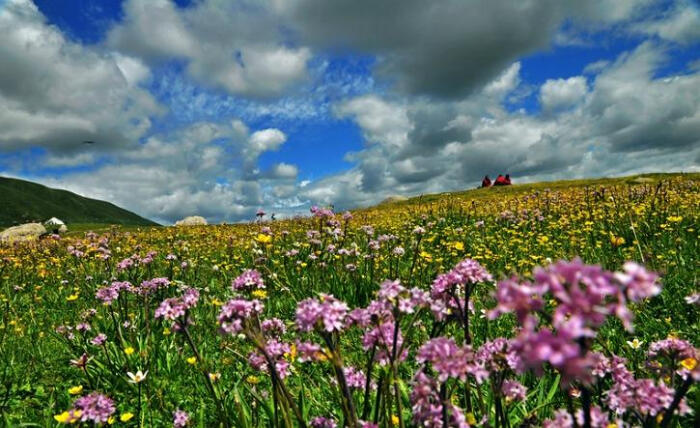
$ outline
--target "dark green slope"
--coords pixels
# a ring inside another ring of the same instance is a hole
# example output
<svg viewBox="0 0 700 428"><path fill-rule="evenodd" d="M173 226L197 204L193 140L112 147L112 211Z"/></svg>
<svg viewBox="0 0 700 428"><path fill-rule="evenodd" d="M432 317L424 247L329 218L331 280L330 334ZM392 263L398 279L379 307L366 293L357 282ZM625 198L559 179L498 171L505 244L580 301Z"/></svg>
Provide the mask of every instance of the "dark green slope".
<svg viewBox="0 0 700 428"><path fill-rule="evenodd" d="M0 177L0 225L7 226L34 221L44 221L54 216L64 221L70 226L71 223L91 223L137 225L156 225L156 223L107 202L83 197L69 191L54 189L32 182L10 178Z"/></svg>

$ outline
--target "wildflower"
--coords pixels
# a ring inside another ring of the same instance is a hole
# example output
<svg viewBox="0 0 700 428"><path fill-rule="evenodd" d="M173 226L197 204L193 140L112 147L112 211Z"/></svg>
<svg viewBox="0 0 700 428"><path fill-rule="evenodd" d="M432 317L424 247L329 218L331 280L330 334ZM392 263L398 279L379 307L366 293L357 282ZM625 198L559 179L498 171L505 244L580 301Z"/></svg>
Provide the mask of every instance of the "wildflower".
<svg viewBox="0 0 700 428"><path fill-rule="evenodd" d="M82 397L75 401L74 405L75 409L81 411L80 421L85 422L90 421L96 424L107 422L109 418L115 411L115 407L113 401L106 396L96 392Z"/></svg>
<svg viewBox="0 0 700 428"><path fill-rule="evenodd" d="M271 242L272 241L272 237L268 235L264 234L258 234L256 238L256 241L262 244L267 244Z"/></svg>
<svg viewBox="0 0 700 428"><path fill-rule="evenodd" d="M186 427L189 421L190 417L188 413L182 410L178 409L173 413L173 427L176 428L182 428Z"/></svg>
<svg viewBox="0 0 700 428"><path fill-rule="evenodd" d="M635 350L639 349L643 343L644 342L640 341L636 338L635 337L632 341L628 341L626 342L629 347Z"/></svg>
<svg viewBox="0 0 700 428"><path fill-rule="evenodd" d="M63 413L54 416L54 418L57 422L67 424L72 424L80 420L82 413L80 410L70 409L72 410L61 412Z"/></svg>
<svg viewBox="0 0 700 428"><path fill-rule="evenodd" d="M256 270L246 270L240 275L232 282L232 287L234 291L248 290L253 289L264 289L265 287L261 274Z"/></svg>
<svg viewBox="0 0 700 428"><path fill-rule="evenodd" d="M105 334L101 333L99 334L91 340L91 344L95 345L96 346L101 346L106 342L107 338L107 336Z"/></svg>
<svg viewBox="0 0 700 428"><path fill-rule="evenodd" d="M251 293L252 297L254 297L258 299L263 300L267 298L267 293L265 290L257 289L258 290L253 290Z"/></svg>
<svg viewBox="0 0 700 428"><path fill-rule="evenodd" d="M262 313L264 306L259 300L231 299L222 307L218 317L218 322L222 331L231 334L237 334L243 330L243 323L249 319Z"/></svg>
<svg viewBox="0 0 700 428"><path fill-rule="evenodd" d="M329 418L321 417L316 417L310 421L310 426L313 428L336 428L337 426L336 422Z"/></svg>
<svg viewBox="0 0 700 428"><path fill-rule="evenodd" d="M127 355L132 355L135 351L133 347L130 346L124 349L124 353Z"/></svg>
<svg viewBox="0 0 700 428"><path fill-rule="evenodd" d="M345 318L347 316L348 308L347 304L337 299L331 295L321 294L321 301L311 298L304 300L297 305L296 316L296 323L298 328L302 331L310 331L318 326L327 332L338 331L343 330Z"/></svg>
<svg viewBox="0 0 700 428"><path fill-rule="evenodd" d="M623 237L616 236L611 233L610 237L610 241L613 246L614 247L618 247L624 245L626 241L625 240Z"/></svg>
<svg viewBox="0 0 700 428"><path fill-rule="evenodd" d="M80 358L76 359L73 359L69 362L73 365L79 368L84 369L87 365L87 364L90 359L90 357L86 354L88 353L83 353Z"/></svg>
<svg viewBox="0 0 700 428"><path fill-rule="evenodd" d="M687 370L693 370L697 365L697 360L692 357L688 357L690 358L683 359L680 363L681 366Z"/></svg>
<svg viewBox="0 0 700 428"><path fill-rule="evenodd" d="M197 363L197 358L195 356L191 356L186 359L186 362L191 365L193 365Z"/></svg>
<svg viewBox="0 0 700 428"><path fill-rule="evenodd" d="M127 422L133 418L134 414L129 412L126 412L121 414L119 419L120 419L121 422Z"/></svg>
<svg viewBox="0 0 700 428"><path fill-rule="evenodd" d="M519 401L524 401L526 398L527 388L520 383L516 381L512 380L505 380L502 386L501 391L508 401L518 400Z"/></svg>
<svg viewBox="0 0 700 428"><path fill-rule="evenodd" d="M135 384L137 384L145 380L146 377L148 373L148 369L144 374L141 370L138 370L135 374L131 372L127 372L127 376L130 378L129 382Z"/></svg>
<svg viewBox="0 0 700 428"><path fill-rule="evenodd" d="M695 293L691 295L685 297L685 300L687 304L698 305L700 305L700 293Z"/></svg>
<svg viewBox="0 0 700 428"><path fill-rule="evenodd" d="M65 299L70 302L73 301L77 300L79 298L79 294L71 294Z"/></svg>
<svg viewBox="0 0 700 428"><path fill-rule="evenodd" d="M461 347L457 346L453 339L449 339L444 337L438 337L427 342L419 349L416 358L417 363L430 363L432 367L438 374L437 378L440 382L444 382L449 378L458 378L464 380L467 374L472 371L473 355L470 346Z"/></svg>
<svg viewBox="0 0 700 428"><path fill-rule="evenodd" d="M83 386L81 385L77 385L79 386L75 386L68 389L69 394L74 395L80 394L83 390Z"/></svg>
<svg viewBox="0 0 700 428"><path fill-rule="evenodd" d="M119 288L114 286L109 286L107 287L103 287L97 290L95 294L95 297L103 302L103 304L108 305L119 297Z"/></svg>

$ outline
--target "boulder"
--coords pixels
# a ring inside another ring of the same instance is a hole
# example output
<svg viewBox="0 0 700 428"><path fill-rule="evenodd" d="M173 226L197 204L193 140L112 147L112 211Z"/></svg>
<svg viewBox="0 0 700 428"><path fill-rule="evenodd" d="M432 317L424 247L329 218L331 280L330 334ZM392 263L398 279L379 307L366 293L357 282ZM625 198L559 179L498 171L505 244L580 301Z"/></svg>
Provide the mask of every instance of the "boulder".
<svg viewBox="0 0 700 428"><path fill-rule="evenodd" d="M204 218L200 216L189 216L180 220L175 223L175 226L189 226L206 225L208 224L205 218Z"/></svg>
<svg viewBox="0 0 700 428"><path fill-rule="evenodd" d="M1 232L0 233L0 242L4 243L8 243L32 241L38 240L39 237L47 232L46 228L40 223L28 223L22 225L11 227Z"/></svg>

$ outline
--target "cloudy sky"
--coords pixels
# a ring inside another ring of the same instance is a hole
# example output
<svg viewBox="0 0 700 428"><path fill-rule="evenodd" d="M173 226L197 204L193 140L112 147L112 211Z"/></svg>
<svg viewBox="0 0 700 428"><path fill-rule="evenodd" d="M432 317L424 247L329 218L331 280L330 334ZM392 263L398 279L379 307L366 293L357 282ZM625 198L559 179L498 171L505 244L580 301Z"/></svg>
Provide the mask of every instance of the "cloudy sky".
<svg viewBox="0 0 700 428"><path fill-rule="evenodd" d="M700 5L691 0L219 0L0 0L0 175L25 178L112 202L166 224L187 215L202 215L215 222L250 220L259 207L278 216L306 212L311 204L333 204L340 209L368 205L394 194L408 195L468 188L476 185L484 174L510 173L516 182L628 174L647 171L700 171Z"/></svg>

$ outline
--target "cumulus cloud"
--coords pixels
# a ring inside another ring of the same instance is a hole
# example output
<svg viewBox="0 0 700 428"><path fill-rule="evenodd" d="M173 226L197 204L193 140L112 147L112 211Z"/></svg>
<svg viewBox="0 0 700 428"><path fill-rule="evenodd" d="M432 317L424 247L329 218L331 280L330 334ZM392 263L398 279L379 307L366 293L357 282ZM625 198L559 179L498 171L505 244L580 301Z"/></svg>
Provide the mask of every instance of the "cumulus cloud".
<svg viewBox="0 0 700 428"><path fill-rule="evenodd" d="M587 91L587 83L585 78L581 76L577 76L566 79L550 79L545 82L540 89L540 102L543 109L548 112L560 109L569 108L576 105L578 102L582 101Z"/></svg>
<svg viewBox="0 0 700 428"><path fill-rule="evenodd" d="M65 173L59 178L38 178L45 184L70 190L86 196L108 200L159 221L169 223L188 215L203 215L213 222L253 219L257 208L264 205L272 205L282 192L285 197L290 197L296 187L297 166L279 162L263 175L254 170L258 156L267 151L277 149L286 139L284 133L276 129L259 130L251 133L246 125L238 119L225 123L199 122L183 128L152 136L132 150L114 154L100 166L90 170ZM80 155L73 158L50 157L40 160L44 166L69 166L71 159L82 159Z"/></svg>
<svg viewBox="0 0 700 428"><path fill-rule="evenodd" d="M48 24L35 5L28 0L8 0L0 10L0 56L2 62L0 76L0 150L11 150L29 146L40 146L56 152L74 152L81 148L81 143L86 140L95 141L93 150L116 150L133 144L151 127L151 117L162 113L162 108L148 92L138 85L149 77L149 69L135 58L119 54L107 53L69 41L57 28Z"/></svg>
<svg viewBox="0 0 700 428"><path fill-rule="evenodd" d="M482 0L467 2L460 0L433 2L428 5L423 0L392 0L379 2L371 0L297 0L278 4L279 11L289 17L306 43L316 46L378 55L377 73L408 93L427 94L443 98L459 98L490 82L494 75L523 55L548 46L553 36L566 19L583 24L606 24L627 19L634 15L649 1L627 0L599 0L587 2L558 0L512 2L508 0Z"/></svg>
<svg viewBox="0 0 700 428"><path fill-rule="evenodd" d="M685 0L677 0L674 5L659 17L654 19L645 19L632 25L633 31L640 33L654 35L666 40L684 44L690 44L700 41L700 7L696 2Z"/></svg>
<svg viewBox="0 0 700 428"><path fill-rule="evenodd" d="M304 47L288 47L282 40L282 24L265 6L267 2L249 1L225 2L210 0L198 2L191 7L180 9L171 0L127 0L124 5L124 20L113 27L107 37L107 45L118 50L151 62L158 62L174 58L186 61L186 72L201 84L220 88L231 93L262 97L278 95L288 89L291 85L304 79L307 74L307 63L311 57L311 51Z"/></svg>

